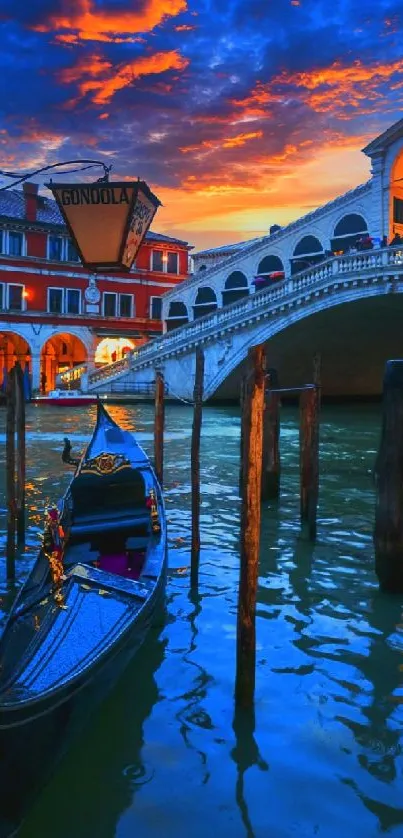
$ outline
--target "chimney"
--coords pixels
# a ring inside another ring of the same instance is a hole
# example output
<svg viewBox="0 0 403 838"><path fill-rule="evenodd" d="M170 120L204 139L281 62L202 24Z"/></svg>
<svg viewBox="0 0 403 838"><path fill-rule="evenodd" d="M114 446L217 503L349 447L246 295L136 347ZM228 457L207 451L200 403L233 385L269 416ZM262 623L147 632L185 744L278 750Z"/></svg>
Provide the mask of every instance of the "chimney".
<svg viewBox="0 0 403 838"><path fill-rule="evenodd" d="M35 222L37 217L37 206L38 186L39 185L31 182L26 182L23 184L23 188L25 207L25 217L27 221Z"/></svg>

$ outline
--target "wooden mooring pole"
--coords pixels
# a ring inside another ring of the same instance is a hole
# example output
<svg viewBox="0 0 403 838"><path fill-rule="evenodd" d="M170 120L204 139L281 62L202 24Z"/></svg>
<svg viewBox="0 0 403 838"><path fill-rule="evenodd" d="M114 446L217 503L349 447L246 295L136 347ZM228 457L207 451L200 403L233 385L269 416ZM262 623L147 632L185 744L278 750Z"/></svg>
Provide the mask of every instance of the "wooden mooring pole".
<svg viewBox="0 0 403 838"><path fill-rule="evenodd" d="M238 707L249 708L253 705L255 686L255 667L256 649L255 622L260 540L262 460L263 442L263 415L265 392L265 353L263 344L249 350L242 421L243 453L243 477L241 518L240 575L238 605L235 700Z"/></svg>
<svg viewBox="0 0 403 838"><path fill-rule="evenodd" d="M195 589L198 585L200 546L200 442L202 419L203 387L204 377L204 352L200 347L196 347L194 393L193 399L194 403L194 408L191 443L191 589Z"/></svg>
<svg viewBox="0 0 403 838"><path fill-rule="evenodd" d="M164 379L162 373L157 372L155 383L155 409L154 432L154 465L157 478L161 486L163 485L163 455L164 433L165 409L164 400Z"/></svg>
<svg viewBox="0 0 403 838"><path fill-rule="evenodd" d="M393 593L403 593L403 360L391 360L386 363L383 387L383 411L381 437L375 468L376 496L374 536L375 558L375 567L381 589Z"/></svg>
<svg viewBox="0 0 403 838"><path fill-rule="evenodd" d="M11 580L15 578L15 557L16 545L15 541L16 529L16 492L15 469L15 389L15 370L13 367L8 374L6 393L6 489L7 523L6 564L7 579Z"/></svg>
<svg viewBox="0 0 403 838"><path fill-rule="evenodd" d="M261 495L263 500L278 500L280 493L280 473L281 473L279 440L280 438L280 394L276 392L272 392L270 388L278 388L278 379L276 370L272 370L266 381L265 399L263 427L263 453L262 476L262 484Z"/></svg>
<svg viewBox="0 0 403 838"><path fill-rule="evenodd" d="M25 422L25 405L24 382L23 371L18 361L15 365L15 412L16 434L16 513L17 537L17 543L21 548L25 543L25 488L26 466Z"/></svg>
<svg viewBox="0 0 403 838"><path fill-rule="evenodd" d="M319 491L319 389L314 385L309 385L301 392L300 399L300 505L301 535L313 541L316 539L318 495Z"/></svg>

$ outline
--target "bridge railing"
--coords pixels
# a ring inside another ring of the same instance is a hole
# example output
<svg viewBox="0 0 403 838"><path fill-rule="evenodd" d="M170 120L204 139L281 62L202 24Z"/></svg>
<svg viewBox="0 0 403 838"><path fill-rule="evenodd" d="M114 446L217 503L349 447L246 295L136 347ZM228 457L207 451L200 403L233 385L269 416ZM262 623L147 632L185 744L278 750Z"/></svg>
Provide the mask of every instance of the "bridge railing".
<svg viewBox="0 0 403 838"><path fill-rule="evenodd" d="M354 253L331 258L296 275L285 281L255 293L178 328L128 354L123 361L108 365L90 376L90 383L94 385L98 382L172 354L198 340L203 340L225 328L230 324L236 326L248 319L248 315L280 306L286 306L298 293L302 293L306 290L354 274L369 274L376 270L382 273L398 268L399 273L403 271L403 247L397 246L374 250Z"/></svg>

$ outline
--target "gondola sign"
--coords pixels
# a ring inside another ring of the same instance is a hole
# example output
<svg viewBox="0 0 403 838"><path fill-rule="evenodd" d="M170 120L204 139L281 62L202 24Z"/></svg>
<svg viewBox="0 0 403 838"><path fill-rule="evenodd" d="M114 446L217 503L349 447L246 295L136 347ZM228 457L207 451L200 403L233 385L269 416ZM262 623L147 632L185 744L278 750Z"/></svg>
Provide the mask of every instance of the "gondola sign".
<svg viewBox="0 0 403 838"><path fill-rule="evenodd" d="M53 183L47 184L54 196L81 260L84 266L94 271L107 269L118 270L130 270L145 235L149 228L160 203L159 199L153 194L145 182L139 180L135 182L102 182L79 184L65 184Z"/></svg>

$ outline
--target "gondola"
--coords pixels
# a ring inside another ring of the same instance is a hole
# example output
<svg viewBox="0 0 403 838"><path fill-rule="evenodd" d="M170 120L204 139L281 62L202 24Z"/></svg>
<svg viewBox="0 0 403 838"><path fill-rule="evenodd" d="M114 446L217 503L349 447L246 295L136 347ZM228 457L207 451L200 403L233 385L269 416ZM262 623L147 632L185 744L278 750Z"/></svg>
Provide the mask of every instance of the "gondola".
<svg viewBox="0 0 403 838"><path fill-rule="evenodd" d="M24 817L33 799L84 722L115 684L161 611L164 601L167 555L166 521L161 489L147 457L132 435L118 426L98 402L96 427L92 438L81 459L76 462L65 448L64 459L77 467L67 491L57 506L48 510L42 546L32 571L16 599L0 640L0 837L10 836Z"/></svg>

